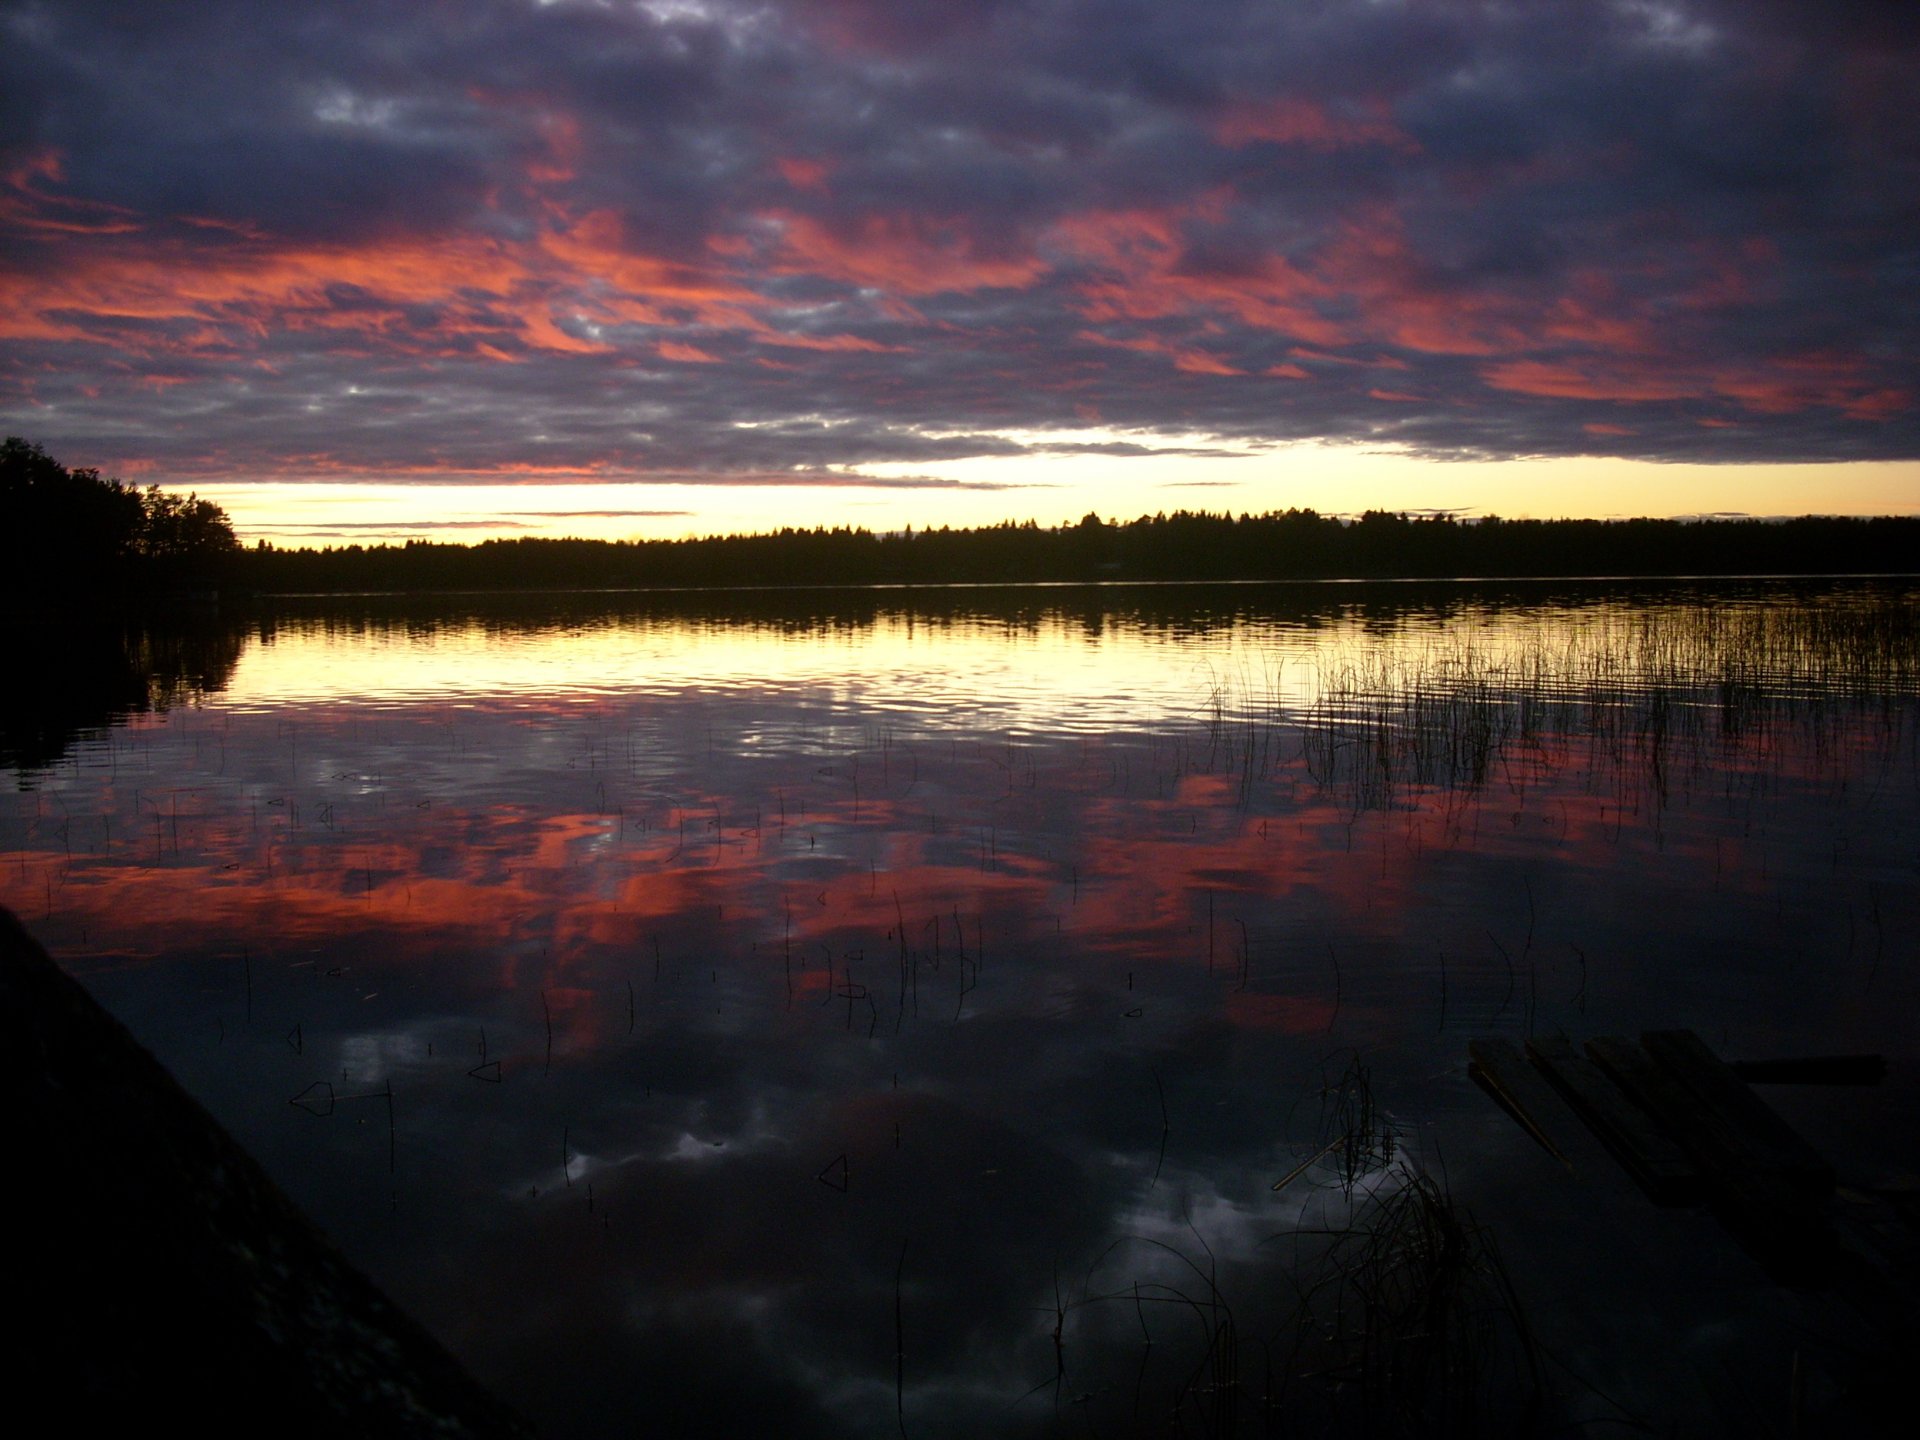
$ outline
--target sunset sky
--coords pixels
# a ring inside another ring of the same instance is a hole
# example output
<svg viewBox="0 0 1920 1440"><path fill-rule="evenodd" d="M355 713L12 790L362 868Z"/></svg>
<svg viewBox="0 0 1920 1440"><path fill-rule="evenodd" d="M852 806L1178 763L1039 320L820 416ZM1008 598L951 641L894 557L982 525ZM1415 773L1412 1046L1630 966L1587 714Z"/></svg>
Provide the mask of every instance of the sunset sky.
<svg viewBox="0 0 1920 1440"><path fill-rule="evenodd" d="M212 495L247 537L295 543L510 534L667 535L819 524L901 527L1197 509L1451 510L1470 515L1920 513L1920 6L1901 0L1205 0L501 0L145 3L0 2L0 424L71 464Z"/></svg>

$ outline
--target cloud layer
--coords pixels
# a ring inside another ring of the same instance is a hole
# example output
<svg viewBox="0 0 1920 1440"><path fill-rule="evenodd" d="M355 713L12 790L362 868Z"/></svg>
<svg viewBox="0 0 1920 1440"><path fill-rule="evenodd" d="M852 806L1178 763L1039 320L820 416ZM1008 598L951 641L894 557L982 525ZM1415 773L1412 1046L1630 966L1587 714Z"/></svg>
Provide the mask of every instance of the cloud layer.
<svg viewBox="0 0 1920 1440"><path fill-rule="evenodd" d="M1138 0L996 0L960 7L917 0L479 0L457 7L348 3L171 7L72 2L13 4L0 22L0 401L8 426L83 464L180 476L781 478L873 462L909 465L1207 437L1225 449L1296 439L1354 440L1444 456L1611 454L1669 460L1895 459L1920 456L1914 375L1920 374L1920 19L1911 5L1587 0L1537 7L1436 0L1287 4L1229 0L1186 11Z"/></svg>

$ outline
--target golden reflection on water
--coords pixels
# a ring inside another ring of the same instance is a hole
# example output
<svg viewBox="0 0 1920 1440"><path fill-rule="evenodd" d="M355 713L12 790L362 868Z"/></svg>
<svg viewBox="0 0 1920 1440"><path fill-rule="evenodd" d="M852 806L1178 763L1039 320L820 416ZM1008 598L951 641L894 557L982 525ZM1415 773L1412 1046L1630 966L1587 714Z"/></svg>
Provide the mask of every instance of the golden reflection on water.
<svg viewBox="0 0 1920 1440"><path fill-rule="evenodd" d="M1911 883L1920 734L1895 623L1862 695L1839 682L1856 631L1775 607L1752 625L1732 603L1680 612L1459 603L1218 617L1061 604L799 619L631 614L280 617L253 633L224 687L83 733L0 804L0 896L124 1012L406 1301L541 1396L613 1394L662 1341L661 1312L703 1313L697 1347L804 1386L855 1373L888 1404L835 1412L837 1434L893 1434L893 1373L861 1316L890 1316L902 1234L909 1237L912 1322L930 1339L906 1403L919 1416L973 1393L972 1433L996 1433L1049 1345L1053 1279L1144 1230L1219 1261L1250 1337L1303 1202L1268 1188L1309 1153L1311 1102L1329 1053L1363 1053L1409 1130L1443 1143L1458 1187L1498 1203L1497 1120L1464 1082L1465 1037L1698 1025L1758 1052L1912 1049L1920 898ZM395 1094L400 1161L286 1105L317 1077ZM1134 1394L1138 1334L1128 1336L1101 1396ZM805 1297L848 1293L873 1303L825 1314ZM664 1360L649 1375L666 1394L691 1383ZM696 1397L712 1416L732 1413L724 1384ZM850 1163L849 1190L820 1183L838 1155Z"/></svg>
<svg viewBox="0 0 1920 1440"><path fill-rule="evenodd" d="M1225 670L1257 655L1265 678L1268 650L1305 649L1297 638L1277 632L1251 639L1228 632L1194 636L1173 647L1164 636L1116 624L1094 634L1057 615L1023 627L967 620L939 624L890 614L860 627L787 629L749 623L717 624L647 618L502 630L475 620L437 624L422 634L379 629L345 634L320 626L279 626L268 643L249 644L222 702L238 709L343 699L379 702L463 697L580 699L605 696L794 687L825 692L858 692L879 703L903 703L933 715L988 705L1009 709L1033 724L1086 710L1147 702L1186 711L1201 701ZM1304 676L1287 677L1294 693L1305 694Z"/></svg>
<svg viewBox="0 0 1920 1440"><path fill-rule="evenodd" d="M1733 683L1773 689L1910 695L1917 686L1911 595L1839 596L1808 605L1745 597L1659 605L1449 603L1400 606L1340 602L1340 587L1320 587L1313 608L1286 614L1224 613L1183 621L1095 598L1093 609L1041 599L1015 614L979 609L916 610L912 600L882 602L865 614L778 622L748 616L594 613L532 621L453 615L424 620L302 618L265 626L243 652L222 700L237 709L344 700L394 704L433 699L545 700L787 688L907 707L929 721L990 708L1030 727L1128 724L1148 715L1281 713L1328 702L1377 701L1471 689L1607 700L1658 686L1707 691ZM1179 586L1154 597L1163 607Z"/></svg>

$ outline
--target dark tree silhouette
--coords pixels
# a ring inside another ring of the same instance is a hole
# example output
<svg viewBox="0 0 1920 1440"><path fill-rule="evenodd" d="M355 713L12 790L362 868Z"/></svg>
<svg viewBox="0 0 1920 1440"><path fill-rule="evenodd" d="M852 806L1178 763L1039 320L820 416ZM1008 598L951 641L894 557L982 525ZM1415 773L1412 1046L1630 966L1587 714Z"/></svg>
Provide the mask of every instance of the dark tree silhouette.
<svg viewBox="0 0 1920 1440"><path fill-rule="evenodd" d="M7 517L0 552L5 586L26 589L68 588L99 589L116 583L119 567L132 553L143 521L139 495L114 481L103 480L94 470L67 470L35 444L9 436L0 447L0 513Z"/></svg>
<svg viewBox="0 0 1920 1440"><path fill-rule="evenodd" d="M96 469L64 467L35 443L9 436L0 447L0 588L17 592L103 595L154 588L206 586L222 580L240 549L229 520L219 506L191 494L183 498L151 486L143 491L101 476Z"/></svg>
<svg viewBox="0 0 1920 1440"><path fill-rule="evenodd" d="M139 495L142 519L136 547L139 554L150 559L201 560L236 553L239 547L229 521L221 507L192 493L184 497L150 486Z"/></svg>
<svg viewBox="0 0 1920 1440"><path fill-rule="evenodd" d="M463 546L427 542L281 551L263 543L238 559L235 574L259 592L698 588L1103 581L1426 579L1603 576L1912 574L1920 551L1920 517L1807 517L1791 520L1464 521L1375 511L1349 522L1302 509L1258 515L1179 512L1116 523L1091 514L1071 525L1044 529L1029 521L964 530L941 527L885 535L844 527L672 540L613 542L525 537Z"/></svg>

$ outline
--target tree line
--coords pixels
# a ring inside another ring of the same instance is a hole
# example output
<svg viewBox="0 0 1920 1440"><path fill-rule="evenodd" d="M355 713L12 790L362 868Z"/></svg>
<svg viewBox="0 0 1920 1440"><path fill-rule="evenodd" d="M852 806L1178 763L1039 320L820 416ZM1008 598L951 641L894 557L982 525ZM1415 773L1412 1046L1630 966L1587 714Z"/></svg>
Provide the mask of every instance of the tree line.
<svg viewBox="0 0 1920 1440"><path fill-rule="evenodd" d="M227 587L262 592L691 588L1119 581L1181 581L1912 573L1920 552L1920 517L1666 520L1473 520L1372 511L1350 520L1301 509L1237 515L1184 510L1117 522L1090 513L1074 524L1046 528L1030 522L883 533L842 526L671 540L497 539L469 545L427 542L286 549L263 542L243 550L224 511L209 501L123 485L89 469L67 469L29 442L10 437L0 451L0 501L11 520L0 543L0 587L105 594L172 588Z"/></svg>
<svg viewBox="0 0 1920 1440"><path fill-rule="evenodd" d="M261 591L534 589L1068 582L1911 573L1920 554L1920 518L1805 518L1786 520L1463 520L1371 512L1351 521L1296 509L1254 516L1183 511L1118 522L1090 515L1073 525L1043 528L1033 523L881 533L845 526L675 540L496 539L474 544L351 545L324 549L279 549L263 544L246 553L245 575Z"/></svg>
<svg viewBox="0 0 1920 1440"><path fill-rule="evenodd" d="M7 520L0 534L0 590L60 597L98 597L163 590L208 588L231 582L242 549L222 508L193 494L184 497L150 486L142 490L88 468L68 469L34 443L10 436L0 446L0 512Z"/></svg>

